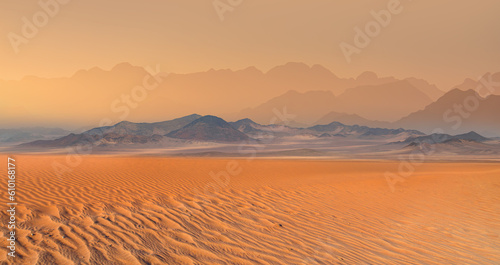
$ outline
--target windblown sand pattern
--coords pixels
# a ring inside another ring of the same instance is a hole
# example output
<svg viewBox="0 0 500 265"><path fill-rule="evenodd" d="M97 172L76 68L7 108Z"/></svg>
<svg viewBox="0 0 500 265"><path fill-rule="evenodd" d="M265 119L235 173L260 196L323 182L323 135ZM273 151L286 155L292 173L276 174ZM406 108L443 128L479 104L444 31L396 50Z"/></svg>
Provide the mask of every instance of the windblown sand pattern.
<svg viewBox="0 0 500 265"><path fill-rule="evenodd" d="M382 175L386 171L397 171L399 162L326 161L218 159L86 156L81 164L59 178L51 167L54 161L65 163L65 156L17 156L18 178L18 258L7 258L6 212L2 210L0 261L4 264L500 264L500 166L495 163L427 163L417 167L416 172L403 183L398 184L393 194ZM241 173L217 183L208 173L225 171L228 164L241 167ZM6 185L0 184L0 196L6 205ZM0 169L5 173L3 162Z"/></svg>

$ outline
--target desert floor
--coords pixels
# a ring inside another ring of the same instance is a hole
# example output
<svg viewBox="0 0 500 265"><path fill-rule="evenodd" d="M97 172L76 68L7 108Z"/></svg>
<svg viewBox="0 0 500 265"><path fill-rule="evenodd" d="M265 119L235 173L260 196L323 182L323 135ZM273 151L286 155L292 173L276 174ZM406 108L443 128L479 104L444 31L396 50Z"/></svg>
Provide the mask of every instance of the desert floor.
<svg viewBox="0 0 500 265"><path fill-rule="evenodd" d="M0 233L0 263L5 264L500 264L500 163L425 163L414 166L414 172L395 185L393 193L384 176L385 172L406 173L405 165L397 161L339 161L259 159L181 158L89 156L80 157L15 155L17 170L17 258L7 257L7 157L2 154L0 166L1 177L0 194L2 205Z"/></svg>

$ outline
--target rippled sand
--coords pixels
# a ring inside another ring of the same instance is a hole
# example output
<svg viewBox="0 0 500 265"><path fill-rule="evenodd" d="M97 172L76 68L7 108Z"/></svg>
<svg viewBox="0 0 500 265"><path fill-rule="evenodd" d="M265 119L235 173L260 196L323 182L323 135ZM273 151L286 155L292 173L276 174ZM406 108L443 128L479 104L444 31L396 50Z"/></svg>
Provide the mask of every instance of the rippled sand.
<svg viewBox="0 0 500 265"><path fill-rule="evenodd" d="M16 156L18 170L17 195L18 238L16 259L7 258L7 216L4 210L1 215L0 261L4 264L500 264L500 163L427 163L416 167L415 173L396 185L394 194L383 176L386 171L397 172L399 162L389 162L219 159L87 156L69 172L57 176L53 166L68 165L65 156ZM6 209L6 161L0 167L4 181L0 185L1 198Z"/></svg>

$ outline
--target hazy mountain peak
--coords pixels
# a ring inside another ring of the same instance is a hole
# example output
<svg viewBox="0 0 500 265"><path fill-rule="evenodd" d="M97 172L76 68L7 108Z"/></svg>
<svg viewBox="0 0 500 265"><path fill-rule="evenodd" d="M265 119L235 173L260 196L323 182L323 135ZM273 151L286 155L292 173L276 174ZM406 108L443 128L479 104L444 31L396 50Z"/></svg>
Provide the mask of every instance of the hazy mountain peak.
<svg viewBox="0 0 500 265"><path fill-rule="evenodd" d="M431 84L425 80L412 77L411 77L403 79L406 81L423 92L433 100L435 101L436 100L440 97L446 93L435 86L437 85Z"/></svg>
<svg viewBox="0 0 500 265"><path fill-rule="evenodd" d="M247 135L235 129L231 125L221 118L214 116L210 115L206 115L192 122L185 126L180 129L173 131L166 135L169 137L190 140L207 141L213 141L232 142L250 139Z"/></svg>
<svg viewBox="0 0 500 265"><path fill-rule="evenodd" d="M454 88L448 92L442 97L438 100L458 100L462 101L465 97L471 96L475 96L479 97L474 89L462 90L458 88Z"/></svg>
<svg viewBox="0 0 500 265"><path fill-rule="evenodd" d="M294 90L290 90L286 92L281 96L286 96L295 95L304 94L302 93L297 92L299 91Z"/></svg>
<svg viewBox="0 0 500 265"><path fill-rule="evenodd" d="M486 98L481 98L475 90L470 89L464 91L455 87L436 101L428 105L422 110L412 113L398 121L396 124L406 128L416 128L428 132L430 132L437 128L439 128L446 132L462 133L471 131L473 130L487 136L495 136L499 134L500 115L498 116L500 104L500 96L496 95L491 95Z"/></svg>
<svg viewBox="0 0 500 265"><path fill-rule="evenodd" d="M123 62L114 66L110 71L113 72L121 72L138 71L145 71L144 68L143 68L139 66L135 66L127 62Z"/></svg>
<svg viewBox="0 0 500 265"><path fill-rule="evenodd" d="M495 83L496 83L500 82L500 72L492 73L488 72L478 79L467 78L460 84L453 87L450 91L456 88L457 88L463 91L470 90L483 90L485 87L485 80L488 84L491 80ZM496 91L488 91L493 93L499 95L500 93L500 88L499 90L497 86ZM485 89L484 92L480 92L478 93L483 93L487 91Z"/></svg>
<svg viewBox="0 0 500 265"><path fill-rule="evenodd" d="M375 81L378 79L378 75L375 73L370 71L366 71L362 73L355 79L358 81L368 82Z"/></svg>
<svg viewBox="0 0 500 265"><path fill-rule="evenodd" d="M241 124L243 123L248 124L252 124L257 125L257 123L252 120L248 118L243 118L245 119L241 119L233 123Z"/></svg>
<svg viewBox="0 0 500 265"><path fill-rule="evenodd" d="M479 134L474 131L470 131L470 132L454 136L457 138L466 140L470 140L480 142L488 140L489 139Z"/></svg>
<svg viewBox="0 0 500 265"><path fill-rule="evenodd" d="M471 78L466 78L462 83L461 85L470 86L472 86L476 84L476 81Z"/></svg>
<svg viewBox="0 0 500 265"><path fill-rule="evenodd" d="M250 73L263 74L263 72L259 69L254 66L250 66L248 67L243 69L236 72L246 73Z"/></svg>
<svg viewBox="0 0 500 265"><path fill-rule="evenodd" d="M391 124L387 122L383 122L374 120L369 120L356 114L351 114L340 112L331 111L324 116L313 124L316 125L328 124L334 121L340 122L346 125L359 125L373 127L380 127L384 128L387 127L391 127Z"/></svg>
<svg viewBox="0 0 500 265"><path fill-rule="evenodd" d="M142 76L148 73L144 68L139 66L135 66L127 62L122 62L112 67L109 71L103 69L99 67L93 67L87 70L80 70L75 73L71 78L102 78L109 74L109 76L107 77L118 76L119 78L123 78L123 76L138 76L136 75Z"/></svg>
<svg viewBox="0 0 500 265"><path fill-rule="evenodd" d="M224 69L217 69L211 68L207 71L205 72L208 73L229 73L234 72L234 71L228 68Z"/></svg>
<svg viewBox="0 0 500 265"><path fill-rule="evenodd" d="M311 69L307 64L300 62L289 62L283 65L277 66L271 69L267 72L268 75L279 74L287 74L296 73L307 72Z"/></svg>
<svg viewBox="0 0 500 265"><path fill-rule="evenodd" d="M123 124L121 125L132 124L132 122L124 120L125 121L121 121L115 124L115 126L118 125Z"/></svg>
<svg viewBox="0 0 500 265"><path fill-rule="evenodd" d="M402 142L408 143L412 143L417 144L424 143L433 144L446 142L453 141L466 141L483 142L489 140L489 139L473 131L467 133L456 135L452 135L440 133L434 133L429 135L419 136L412 136L408 138Z"/></svg>
<svg viewBox="0 0 500 265"><path fill-rule="evenodd" d="M201 115L194 113L183 117L182 118L182 119L189 118L193 118L194 117L198 118L203 117Z"/></svg>
<svg viewBox="0 0 500 265"><path fill-rule="evenodd" d="M93 67L87 70L81 69L83 70L78 70L72 77L76 78L90 76L94 76L103 74L106 71L101 68L97 67Z"/></svg>
<svg viewBox="0 0 500 265"><path fill-rule="evenodd" d="M426 94L419 89L415 87L405 80L401 80L378 85L369 85L359 86L348 89L338 97L335 111L350 113L355 113L370 120L385 120L387 121L396 120L403 115L408 115L416 110L421 109L430 103L432 103L432 99Z"/></svg>
<svg viewBox="0 0 500 265"><path fill-rule="evenodd" d="M216 116L210 115L205 115L194 121L191 123L205 123L216 124L220 126L224 126L228 123L224 120Z"/></svg>

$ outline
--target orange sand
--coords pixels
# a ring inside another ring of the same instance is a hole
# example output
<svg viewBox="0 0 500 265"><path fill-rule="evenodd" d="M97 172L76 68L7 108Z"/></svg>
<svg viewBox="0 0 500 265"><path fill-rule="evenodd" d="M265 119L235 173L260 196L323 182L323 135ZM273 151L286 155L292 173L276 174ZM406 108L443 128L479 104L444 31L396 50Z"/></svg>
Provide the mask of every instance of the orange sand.
<svg viewBox="0 0 500 265"><path fill-rule="evenodd" d="M87 156L70 172L57 177L52 166L54 162L65 163L65 156L19 156L15 157L17 161L18 240L15 259L7 258L7 214L2 209L0 236L0 261L4 264L500 264L500 165L493 163L428 163L418 166L416 172L402 183L398 183L393 194L384 178L384 171L397 171L398 162L271 160L172 158ZM0 156L0 195L6 209L6 156ZM212 178L210 172L231 177Z"/></svg>

